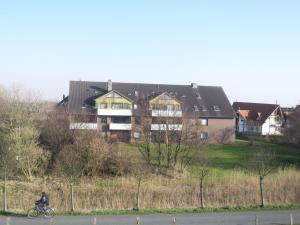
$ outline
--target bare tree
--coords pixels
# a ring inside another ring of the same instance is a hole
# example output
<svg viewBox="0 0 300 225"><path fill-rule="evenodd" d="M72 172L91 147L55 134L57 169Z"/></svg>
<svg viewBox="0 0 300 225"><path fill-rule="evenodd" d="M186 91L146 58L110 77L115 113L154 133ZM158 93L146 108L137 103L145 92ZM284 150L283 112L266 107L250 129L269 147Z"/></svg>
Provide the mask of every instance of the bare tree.
<svg viewBox="0 0 300 225"><path fill-rule="evenodd" d="M38 132L35 125L43 118L45 110L44 103L40 101L38 95L29 90L14 85L11 89L1 89L0 105L1 103L0 112L1 117L0 126L1 136L7 141L10 148L10 151L14 153L18 160L15 164L23 175L30 180L32 179L33 173L39 172L37 167L42 165L42 160L46 158L41 156L45 153L38 146Z"/></svg>
<svg viewBox="0 0 300 225"><path fill-rule="evenodd" d="M199 180L199 187L200 191L199 196L200 202L200 206L203 210L204 206L204 180L208 177L210 169L210 166L211 162L209 157L208 157L203 151L199 153L197 159L196 157L197 162L197 166L196 175Z"/></svg>
<svg viewBox="0 0 300 225"><path fill-rule="evenodd" d="M62 108L58 108L47 115L47 118L41 123L39 140L42 147L50 152L51 152L51 157L49 161L48 169L51 170L53 169L55 161L60 151L63 149L64 145L70 144L73 142L74 130L69 129L69 121L67 111Z"/></svg>
<svg viewBox="0 0 300 225"><path fill-rule="evenodd" d="M39 134L36 128L31 126L27 125L17 128L11 130L10 137L10 141L12 148L15 152L17 161L17 167L21 173L25 176L27 180L32 181L34 174L43 174L47 165L48 161L48 154L42 149L38 146L38 140Z"/></svg>
<svg viewBox="0 0 300 225"><path fill-rule="evenodd" d="M225 128L221 130L216 134L216 136L217 134L216 139L218 143L224 145L222 144L227 144L231 143L231 140L234 135L235 135L235 131L234 128Z"/></svg>
<svg viewBox="0 0 300 225"><path fill-rule="evenodd" d="M140 209L141 189L142 182L147 178L149 174L148 173L148 169L147 165L143 164L143 163L141 160L137 159L136 160L133 164L134 169L133 170L133 174L136 180L137 189L136 194L135 205L134 210L138 210L137 211Z"/></svg>
<svg viewBox="0 0 300 225"><path fill-rule="evenodd" d="M261 204L259 205L263 208L265 204L264 193L264 181L265 177L269 175L276 167L275 166L275 154L269 149L265 149L261 147L259 147L254 151L253 156L249 162L250 170L257 174L259 178L260 196Z"/></svg>
<svg viewBox="0 0 300 225"><path fill-rule="evenodd" d="M0 173L2 174L3 178L3 211L6 212L7 210L7 180L15 168L15 158L14 153L9 146L9 145L5 139L4 141L1 137L0 140L0 169L1 167Z"/></svg>

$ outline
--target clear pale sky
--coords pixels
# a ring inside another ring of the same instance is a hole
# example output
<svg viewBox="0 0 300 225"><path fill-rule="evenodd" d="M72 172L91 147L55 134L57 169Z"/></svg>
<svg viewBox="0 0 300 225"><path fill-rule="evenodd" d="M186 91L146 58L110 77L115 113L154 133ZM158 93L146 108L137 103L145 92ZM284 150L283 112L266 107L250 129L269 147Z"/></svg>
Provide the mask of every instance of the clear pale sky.
<svg viewBox="0 0 300 225"><path fill-rule="evenodd" d="M93 1L85 0L80 1L72 0L39 0L35 1L27 0L0 0L0 83L8 86L14 83L22 84L26 87L42 91L44 99L60 100L63 94L68 94L69 80L81 80L104 81L109 80L123 82L162 83L175 84L189 84L194 81L200 85L222 85L231 102L236 100L273 103L277 102L283 106L294 106L300 101L300 1L280 0L250 0L221 1L205 0L135 0L97 0Z"/></svg>

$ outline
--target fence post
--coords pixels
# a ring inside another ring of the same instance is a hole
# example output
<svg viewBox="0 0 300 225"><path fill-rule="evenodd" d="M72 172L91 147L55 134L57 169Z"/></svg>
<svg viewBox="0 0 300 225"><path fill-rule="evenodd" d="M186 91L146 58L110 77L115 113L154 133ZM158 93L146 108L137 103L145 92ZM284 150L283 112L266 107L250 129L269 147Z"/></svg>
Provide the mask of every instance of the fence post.
<svg viewBox="0 0 300 225"><path fill-rule="evenodd" d="M10 225L10 217L7 217L6 220L6 225Z"/></svg>
<svg viewBox="0 0 300 225"><path fill-rule="evenodd" d="M293 225L293 216L291 212L290 215L290 225Z"/></svg>
<svg viewBox="0 0 300 225"><path fill-rule="evenodd" d="M136 219L136 225L140 225L140 218L138 216Z"/></svg>
<svg viewBox="0 0 300 225"><path fill-rule="evenodd" d="M93 219L93 225L96 225L97 223L97 218L95 216Z"/></svg>
<svg viewBox="0 0 300 225"><path fill-rule="evenodd" d="M71 211L73 212L75 208L74 199L74 185L75 184L71 183Z"/></svg>
<svg viewBox="0 0 300 225"><path fill-rule="evenodd" d="M258 225L258 217L259 216L255 215L255 225Z"/></svg>
<svg viewBox="0 0 300 225"><path fill-rule="evenodd" d="M50 218L49 223L49 225L53 225L53 218Z"/></svg>
<svg viewBox="0 0 300 225"><path fill-rule="evenodd" d="M173 225L176 225L176 219L177 218L173 217Z"/></svg>

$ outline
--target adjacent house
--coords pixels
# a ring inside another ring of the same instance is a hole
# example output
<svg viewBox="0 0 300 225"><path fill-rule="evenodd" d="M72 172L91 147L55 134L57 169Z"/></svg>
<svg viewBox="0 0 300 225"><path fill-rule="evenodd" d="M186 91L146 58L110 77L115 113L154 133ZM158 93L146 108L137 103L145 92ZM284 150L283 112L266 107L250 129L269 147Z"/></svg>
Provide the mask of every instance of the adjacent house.
<svg viewBox="0 0 300 225"><path fill-rule="evenodd" d="M106 138L110 140L129 142L136 143L150 136L154 139L159 137L162 133L175 132L181 133L184 130L189 130L200 139L206 139L213 143L222 140L227 143L231 143L235 141L235 133L230 131L235 130L235 114L226 95L221 87L209 86L199 86L195 83L188 85L151 84L139 83L125 83L113 82L110 80L106 82L70 81L69 92L69 96L64 98L59 104L68 107L68 111L70 118L70 129L75 129L94 130Z"/></svg>
<svg viewBox="0 0 300 225"><path fill-rule="evenodd" d="M242 102L233 102L233 108L237 114L236 129L237 133L245 133L259 135L278 135L282 134L282 130L285 119L284 115L279 105L275 104L254 103Z"/></svg>
<svg viewBox="0 0 300 225"><path fill-rule="evenodd" d="M297 107L291 108L284 108L283 110L285 118L285 128L289 128L290 127L294 125L292 124L299 123L300 119L300 105L295 106Z"/></svg>

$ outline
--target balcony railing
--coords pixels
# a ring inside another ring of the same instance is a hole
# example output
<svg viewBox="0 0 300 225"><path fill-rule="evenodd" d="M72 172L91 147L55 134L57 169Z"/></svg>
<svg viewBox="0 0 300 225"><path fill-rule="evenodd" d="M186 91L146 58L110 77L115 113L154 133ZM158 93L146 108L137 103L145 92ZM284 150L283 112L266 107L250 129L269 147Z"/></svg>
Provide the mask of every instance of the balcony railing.
<svg viewBox="0 0 300 225"><path fill-rule="evenodd" d="M105 116L131 116L132 114L132 110L130 109L98 109L98 115Z"/></svg>
<svg viewBox="0 0 300 225"><path fill-rule="evenodd" d="M129 123L110 123L109 125L109 129L112 130L131 130L132 128L131 124Z"/></svg>
<svg viewBox="0 0 300 225"><path fill-rule="evenodd" d="M152 110L151 112L151 116L154 117L182 117L182 111L180 110Z"/></svg>
<svg viewBox="0 0 300 225"><path fill-rule="evenodd" d="M163 131L168 129L169 130L178 131L182 130L182 124L151 124L151 130L155 131L159 131L161 130Z"/></svg>
<svg viewBox="0 0 300 225"><path fill-rule="evenodd" d="M69 128L71 129L75 129L90 130L96 130L97 128L97 123L70 123Z"/></svg>

